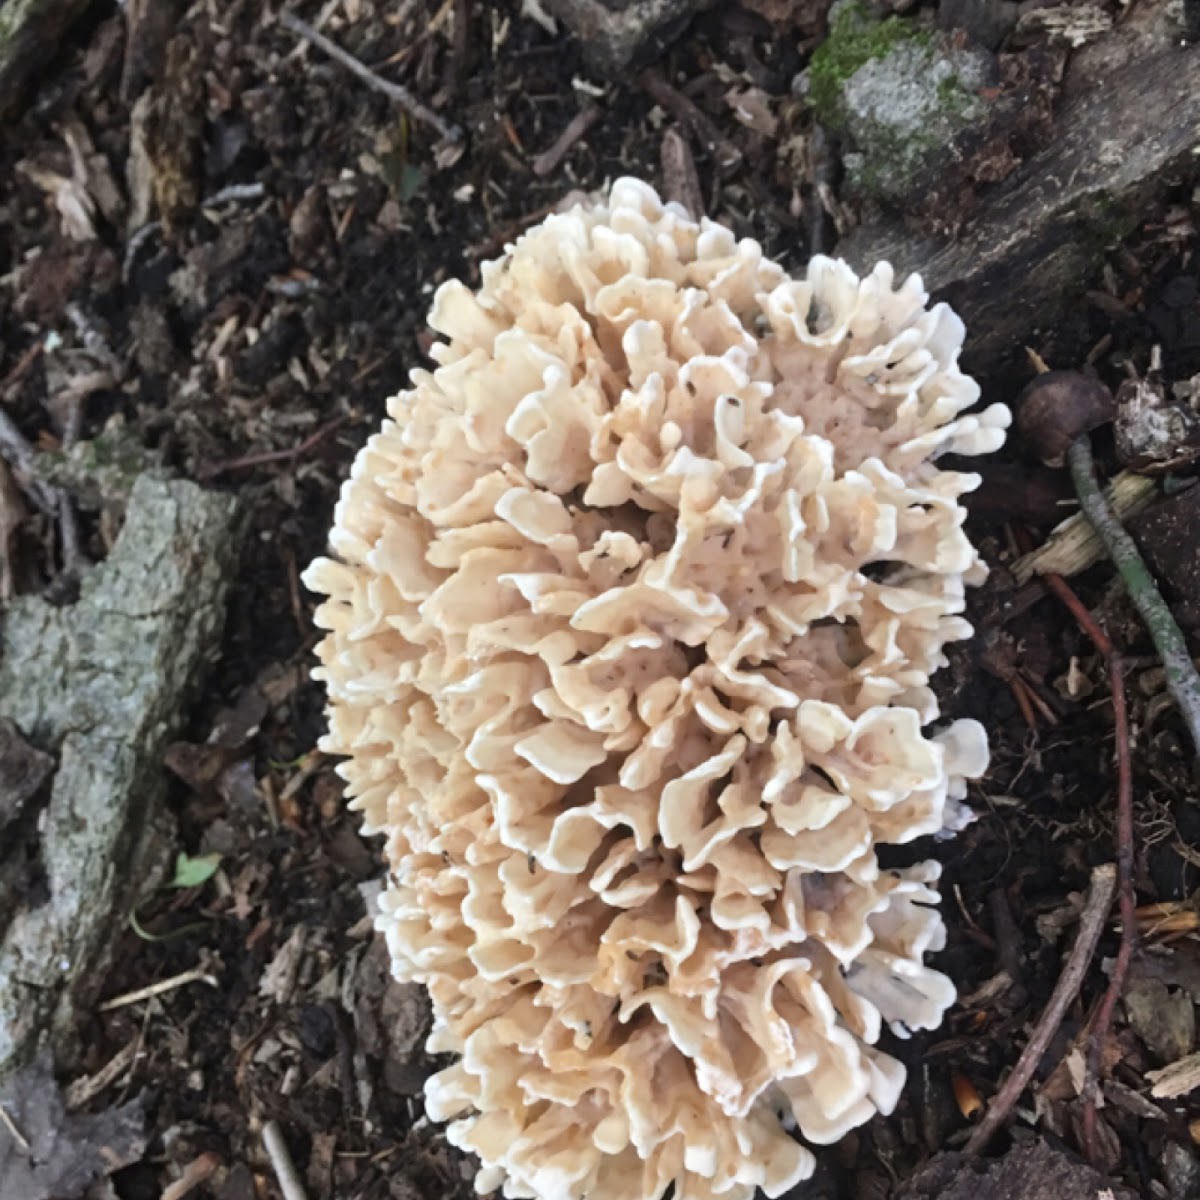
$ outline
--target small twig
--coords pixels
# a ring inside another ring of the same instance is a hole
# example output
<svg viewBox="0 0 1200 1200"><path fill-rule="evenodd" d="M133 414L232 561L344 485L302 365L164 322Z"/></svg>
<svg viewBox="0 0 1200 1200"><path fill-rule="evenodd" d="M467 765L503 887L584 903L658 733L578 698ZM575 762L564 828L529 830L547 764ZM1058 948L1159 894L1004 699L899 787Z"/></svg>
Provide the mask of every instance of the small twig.
<svg viewBox="0 0 1200 1200"><path fill-rule="evenodd" d="M220 1159L213 1152L204 1152L185 1166L180 1176L163 1190L160 1200L182 1200L201 1184L209 1179L221 1165Z"/></svg>
<svg viewBox="0 0 1200 1200"><path fill-rule="evenodd" d="M256 453L209 466L200 471L199 475L206 480L231 471L298 458L312 449L349 419L346 414L341 414L321 426L295 447L290 448Z"/></svg>
<svg viewBox="0 0 1200 1200"><path fill-rule="evenodd" d="M658 70L648 67L639 77L640 86L656 102L668 111L689 130L712 156L720 172L727 173L740 165L743 156L740 149L721 132L709 117L700 110L692 100L674 88Z"/></svg>
<svg viewBox="0 0 1200 1200"><path fill-rule="evenodd" d="M67 1088L65 1094L65 1104L68 1111L74 1111L82 1107L105 1090L122 1075L133 1066L140 1051L141 1037L136 1035L106 1064L93 1074L76 1079Z"/></svg>
<svg viewBox="0 0 1200 1200"><path fill-rule="evenodd" d="M281 1191L285 1200L306 1200L305 1193L299 1174L292 1160L278 1122L271 1120L264 1125L262 1132L262 1139Z"/></svg>
<svg viewBox="0 0 1200 1200"><path fill-rule="evenodd" d="M1096 1142L1096 1112L1102 1051L1117 1002L1122 994L1124 983L1137 941L1137 922L1133 878L1134 848L1133 788L1128 718L1122 658L1114 651L1108 658L1115 727L1118 780L1117 813L1117 858L1119 903L1122 925L1118 952L1105 993L1092 1028L1083 1098L1083 1139L1085 1151L1093 1165L1099 1165L1100 1156Z"/></svg>
<svg viewBox="0 0 1200 1200"><path fill-rule="evenodd" d="M32 1154L32 1147L4 1106L0 1104L0 1122L8 1132L13 1141L24 1154L28 1156Z"/></svg>
<svg viewBox="0 0 1200 1200"><path fill-rule="evenodd" d="M219 981L208 973L206 965L200 965L180 974L103 1002L98 1007L98 1012L106 1012L147 1000L194 982L204 982L215 988L219 988Z"/></svg>
<svg viewBox="0 0 1200 1200"><path fill-rule="evenodd" d="M1054 573L1049 573L1041 577L1042 582L1070 611L1083 631L1093 643L1100 654L1108 660L1114 653L1114 646L1106 633L1062 576Z"/></svg>
<svg viewBox="0 0 1200 1200"><path fill-rule="evenodd" d="M32 366L43 352L45 344L44 338L39 338L25 350L11 369L0 382L0 392L6 391L21 378Z"/></svg>
<svg viewBox="0 0 1200 1200"><path fill-rule="evenodd" d="M468 60L470 56L470 35L471 23L470 0L454 0L450 46L450 52L447 57L440 100L446 103L453 101L462 90Z"/></svg>
<svg viewBox="0 0 1200 1200"><path fill-rule="evenodd" d="M549 148L536 157L532 164L532 172L540 178L553 173L574 147L604 115L604 109L593 101L589 101L565 127Z"/></svg>
<svg viewBox="0 0 1200 1200"><path fill-rule="evenodd" d="M1008 676L1006 680L1021 712L1022 717L1032 733L1037 731L1037 719L1027 685L1015 671Z"/></svg>
<svg viewBox="0 0 1200 1200"><path fill-rule="evenodd" d="M996 945L998 967L1007 974L1015 988L1022 988L1023 975L1020 934L1013 916L1006 890L1002 888L994 888L986 897L991 916L993 933Z"/></svg>
<svg viewBox="0 0 1200 1200"><path fill-rule="evenodd" d="M1034 1074L1050 1042L1060 1026L1067 1010L1078 994L1110 911L1116 887L1117 870L1115 864L1103 864L1093 870L1087 900L1081 916L1077 938L1049 1002L1017 1063L990 1105L983 1119L966 1144L965 1151L969 1156L981 1153L1009 1115Z"/></svg>
<svg viewBox="0 0 1200 1200"><path fill-rule="evenodd" d="M1100 1158L1096 1141L1096 1117L1102 1050L1137 941L1137 913L1133 879L1134 843L1132 765L1123 660L1108 635L1062 576L1049 574L1043 577L1045 583L1075 617L1081 628L1107 662L1114 715L1118 782L1116 825L1118 896L1122 927L1118 954L1101 1004L1092 1027L1083 1092L1083 1144L1090 1161L1097 1166Z"/></svg>
<svg viewBox="0 0 1200 1200"><path fill-rule="evenodd" d="M449 123L422 102L406 87L384 79L324 35L290 12L280 13L279 21L289 30L312 44L372 88L386 95L403 108L415 119L431 126L447 141L458 142L462 140L462 131L456 126Z"/></svg>
<svg viewBox="0 0 1200 1200"><path fill-rule="evenodd" d="M1131 597L1148 628L1165 670L1167 687L1175 699L1191 735L1196 751L1200 755L1200 676L1193 665L1184 636L1158 589L1133 540L1110 510L1095 476L1090 440L1086 434L1074 440L1068 451L1068 464L1085 515L1099 535L1123 579Z"/></svg>

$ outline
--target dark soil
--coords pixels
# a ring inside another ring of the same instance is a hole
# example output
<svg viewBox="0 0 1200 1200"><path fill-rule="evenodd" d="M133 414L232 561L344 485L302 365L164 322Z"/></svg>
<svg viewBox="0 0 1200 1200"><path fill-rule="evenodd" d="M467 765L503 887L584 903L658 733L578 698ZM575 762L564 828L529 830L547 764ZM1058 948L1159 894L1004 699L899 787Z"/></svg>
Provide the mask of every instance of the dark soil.
<svg viewBox="0 0 1200 1200"><path fill-rule="evenodd" d="M429 344L423 321L433 287L450 276L476 280L479 264L572 191L630 172L662 183L663 140L675 121L630 81L603 88L604 114L546 175L531 168L596 91L570 38L551 35L513 3L351 0L327 7L326 32L362 61L411 88L467 134L457 152L275 22L260 0L168 2L127 30L122 13L103 5L62 55L19 123L0 133L0 405L39 447L60 445L75 395L85 438L117 423L175 471L239 495L250 524L222 651L184 737L168 756L180 853L221 856L218 871L202 885L157 892L145 901L101 992L109 1000L204 964L218 987L196 981L141 1002L81 1015L83 1048L66 1075L88 1077L124 1051L133 1063L88 1101L96 1111L142 1094L151 1126L146 1158L112 1177L112 1197L151 1200L197 1156L212 1151L220 1167L193 1195L238 1200L279 1196L258 1131L277 1118L312 1198L469 1197L472 1168L421 1115L423 1008L419 993L391 984L367 915L380 849L359 837L329 762L316 753L323 694L306 678L315 637L299 571L322 550L340 478ZM980 637L955 653L941 680L946 711L987 721L994 768L970 799L980 818L954 842L917 848L942 859L949 945L939 964L959 982L961 1001L939 1034L889 1046L911 1068L900 1110L825 1152L804 1197L887 1197L934 1152L963 1143L972 1089L991 1097L1053 990L1091 866L1113 859L1113 721L1104 666L1064 608L1013 585L1007 569L1025 537L1037 541L1062 510L1025 501L1035 473L1025 468L973 522L994 574L972 603ZM724 5L697 20L658 66L742 153L735 170L691 136L703 205L790 267L805 262L812 227L802 149L808 117L789 89L819 36L820 21L788 23L797 5L759 3L760 13ZM1200 819L1191 754L1144 633L1105 562L1074 583L1131 659L1139 903L1186 901L1200 885ZM1076 318L1104 378L1114 385L1160 344L1168 380L1200 372L1194 196L1183 189L1159 202L1091 286ZM1143 1195L1181 1195L1200 1096L1151 1102L1144 1073L1164 1058L1120 1012L1103 1055L1111 1087L1101 1117L1102 1167ZM1079 1147L1078 1047L1106 980L1098 961L1044 1065L1041 1099L1019 1119ZM1149 938L1134 975L1199 1001L1200 951L1192 927ZM30 516L8 545L18 591L55 585L54 526ZM728 95L734 86L762 89L775 125L741 124ZM82 552L101 559L120 514L81 513ZM1010 401L1025 376L982 380L986 398ZM1014 441L996 473L1025 461ZM297 12L316 23L322 5L304 2Z"/></svg>

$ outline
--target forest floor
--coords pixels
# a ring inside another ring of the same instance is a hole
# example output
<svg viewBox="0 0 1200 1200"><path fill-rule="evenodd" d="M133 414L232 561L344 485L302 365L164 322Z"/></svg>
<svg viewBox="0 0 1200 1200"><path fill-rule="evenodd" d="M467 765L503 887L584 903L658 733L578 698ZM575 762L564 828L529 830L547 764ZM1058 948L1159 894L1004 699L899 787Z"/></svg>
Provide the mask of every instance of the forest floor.
<svg viewBox="0 0 1200 1200"><path fill-rule="evenodd" d="M204 976L147 999L79 1014L83 1043L63 1082L90 1078L117 1059L120 1069L91 1089L87 1111L139 1097L147 1118L147 1149L92 1195L152 1200L189 1168L210 1174L191 1194L237 1200L279 1196L259 1130L276 1119L311 1198L450 1200L471 1195L472 1167L422 1115L426 1011L420 991L392 983L367 911L380 883L380 846L360 836L330 761L317 752L324 696L308 676L316 637L300 571L322 551L340 481L411 368L425 361L428 299L443 279L478 280L479 265L570 193L628 173L663 183L664 140L677 122L642 86L593 78L566 32L552 33L537 4L360 0L296 6L361 61L409 87L467 135L452 149L280 23L259 0L198 0L189 7L140 5L100 12L79 29L18 122L0 133L0 405L39 449L61 444L68 395L87 439L107 432L147 449L171 471L237 495L250 522L221 651L179 741L167 752L182 885L150 895L121 941L99 999L111 1000L200 967ZM970 522L993 576L971 601L979 637L956 651L940 683L947 711L987 722L994 765L969 798L979 817L955 842L938 844L949 944L938 964L958 982L961 1000L940 1032L888 1046L911 1070L899 1110L821 1154L818 1176L797 1193L815 1199L890 1197L934 1151L961 1146L971 1127L972 1093L993 1096L1057 983L1092 867L1114 858L1114 719L1105 667L1069 612L1052 596L1018 590L1008 568L1048 531L1009 476L997 473ZM1094 1155L1102 1168L1144 1196L1200 1195L1200 1095L1152 1099L1146 1072L1194 1052L1200 957L1192 895L1200 886L1200 810L1187 735L1163 695L1159 663L1105 561L1073 583L1129 656L1138 904L1177 904L1167 928L1149 925L1102 1052L1106 1094ZM741 154L735 171L691 134L699 197L707 210L793 269L805 263L813 227L804 159L808 116L790 86L822 36L822 6L778 3L701 14L657 65ZM1082 292L1094 368L1114 387L1158 345L1171 381L1200 374L1196 199L1185 187L1160 198ZM1057 1145L1081 1147L1080 1062L1118 938L1114 915L1082 988L1040 1067L1036 1106L1023 1102L1016 1121ZM44 589L55 576L54 524L30 513L1 540L15 592ZM112 542L110 513L80 514L81 552L98 562ZM1018 366L981 379L985 399L1011 402L1031 371ZM543 157L585 110L586 135ZM996 471L1022 461L1023 447L1011 442Z"/></svg>

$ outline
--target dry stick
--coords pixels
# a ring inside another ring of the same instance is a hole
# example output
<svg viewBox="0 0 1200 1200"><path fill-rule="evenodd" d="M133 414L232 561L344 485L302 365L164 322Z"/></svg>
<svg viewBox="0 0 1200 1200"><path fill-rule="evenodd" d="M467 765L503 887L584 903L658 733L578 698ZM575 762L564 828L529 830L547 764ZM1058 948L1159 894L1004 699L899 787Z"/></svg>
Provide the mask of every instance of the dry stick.
<svg viewBox="0 0 1200 1200"><path fill-rule="evenodd" d="M285 1200L306 1200L305 1192L298 1172L292 1160L280 1127L277 1121L269 1120L262 1129L262 1139L283 1196Z"/></svg>
<svg viewBox="0 0 1200 1200"><path fill-rule="evenodd" d="M28 1156L32 1154L32 1149L31 1145L21 1130L17 1125L4 1106L0 1104L0 1121L12 1140L23 1153Z"/></svg>
<svg viewBox="0 0 1200 1200"><path fill-rule="evenodd" d="M532 170L537 177L543 177L553 172L562 162L573 148L604 115L604 109L594 102L589 101L566 126L548 149L533 159Z"/></svg>
<svg viewBox="0 0 1200 1200"><path fill-rule="evenodd" d="M1106 633L1063 577L1049 573L1042 578L1049 588L1071 612L1107 663L1114 714L1118 780L1116 830L1118 897L1122 928L1117 958L1106 991L1092 1027L1083 1095L1083 1140L1085 1151L1093 1165L1099 1165L1099 1154L1095 1139L1101 1053L1137 940L1136 907L1133 878L1134 844L1132 768L1123 660Z"/></svg>
<svg viewBox="0 0 1200 1200"><path fill-rule="evenodd" d="M674 88L656 68L646 68L639 77L639 84L651 98L674 116L704 147L712 156L721 173L732 171L743 159L742 151L720 131L710 118L688 97Z"/></svg>
<svg viewBox="0 0 1200 1200"><path fill-rule="evenodd" d="M1079 932L1074 946L1047 1006L1021 1056L966 1145L965 1152L971 1155L980 1153L1007 1118L1034 1074L1051 1040L1061 1024L1067 1010L1078 994L1107 919L1116 887L1116 866L1105 864L1093 869L1086 905L1081 915Z"/></svg>
<svg viewBox="0 0 1200 1200"><path fill-rule="evenodd" d="M207 480L230 471L298 458L312 449L349 419L348 415L342 414L325 423L296 446L284 449L255 453L204 468L197 473L200 477Z"/></svg>
<svg viewBox="0 0 1200 1200"><path fill-rule="evenodd" d="M1200 678L1192 662L1184 636L1161 595L1133 540L1110 510L1095 476L1090 440L1085 434L1073 442L1068 451L1068 463L1083 511L1099 535L1118 570L1134 603L1148 628L1165 670L1167 687L1175 699L1191 735L1196 751L1200 756Z"/></svg>
<svg viewBox="0 0 1200 1200"><path fill-rule="evenodd" d="M108 1000L98 1006L96 1011L103 1012L110 1011L149 999L195 982L203 982L215 988L220 986L219 981L210 974L204 965L200 965L175 976Z"/></svg>
<svg viewBox="0 0 1200 1200"><path fill-rule="evenodd" d="M182 1200L213 1175L221 1165L220 1159L213 1152L205 1152L187 1164L178 1178L163 1190L160 1200Z"/></svg>
<svg viewBox="0 0 1200 1200"><path fill-rule="evenodd" d="M1121 994L1137 940L1137 923L1133 881L1134 835L1132 771L1127 707L1121 656L1114 652L1108 658L1115 727L1118 773L1117 840L1119 900L1122 928L1117 958L1091 1033L1084 1090L1083 1137L1085 1151L1094 1166L1099 1166L1101 1160L1096 1140L1096 1113L1102 1050L1117 1002Z"/></svg>
<svg viewBox="0 0 1200 1200"><path fill-rule="evenodd" d="M279 20L288 29L312 44L375 90L382 92L408 112L413 118L431 126L447 141L457 142L462 140L462 131L456 126L446 121L422 102L406 87L384 79L311 26L291 13L286 11L280 14Z"/></svg>

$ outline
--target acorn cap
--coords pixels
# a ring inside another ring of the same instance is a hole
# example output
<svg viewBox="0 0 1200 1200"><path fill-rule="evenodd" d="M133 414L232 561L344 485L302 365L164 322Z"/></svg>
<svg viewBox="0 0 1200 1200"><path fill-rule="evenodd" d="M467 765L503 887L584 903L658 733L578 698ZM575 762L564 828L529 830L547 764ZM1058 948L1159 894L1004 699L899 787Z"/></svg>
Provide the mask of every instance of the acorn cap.
<svg viewBox="0 0 1200 1200"><path fill-rule="evenodd" d="M1077 438L1113 420L1116 408L1112 393L1099 380L1076 371L1058 370L1041 373L1029 383L1019 397L1016 423L1021 435L1042 461L1052 466L1061 466L1069 447Z"/></svg>

